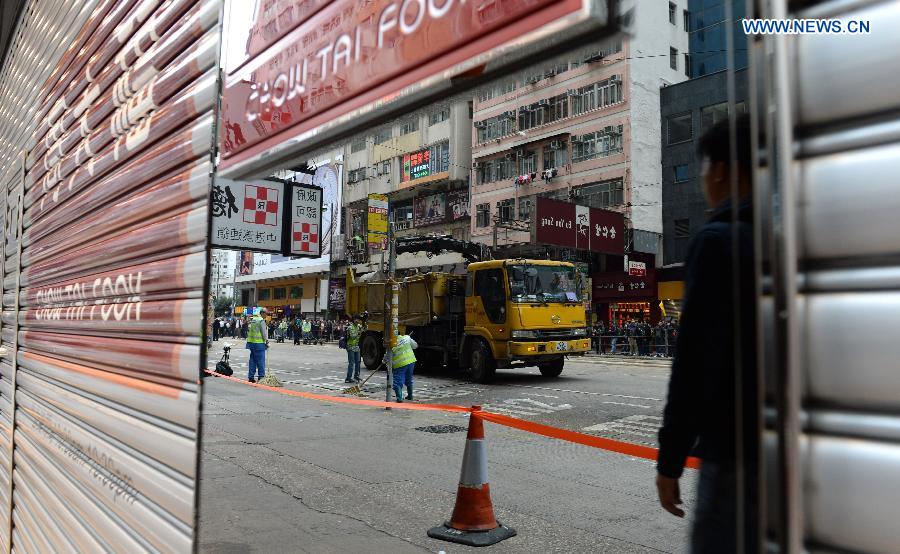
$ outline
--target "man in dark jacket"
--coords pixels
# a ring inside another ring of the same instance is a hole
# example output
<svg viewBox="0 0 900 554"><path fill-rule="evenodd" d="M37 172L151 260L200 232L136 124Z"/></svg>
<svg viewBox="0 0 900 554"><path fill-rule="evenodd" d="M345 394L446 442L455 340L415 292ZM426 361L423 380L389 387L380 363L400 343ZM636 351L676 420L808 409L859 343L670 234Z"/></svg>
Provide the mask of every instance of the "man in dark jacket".
<svg viewBox="0 0 900 554"><path fill-rule="evenodd" d="M716 125L700 140L699 149L704 161L703 183L712 215L691 240L685 264L685 295L663 424L660 430L657 486L661 507L681 518L679 480L687 456L692 453L702 459L691 548L692 553L738 552L738 525L743 529L743 552L757 552L757 463L759 430L757 424L755 303L752 199L752 172L749 118L740 117L736 129L737 167L731 163L728 119ZM737 175L738 210L732 209L732 169Z"/></svg>

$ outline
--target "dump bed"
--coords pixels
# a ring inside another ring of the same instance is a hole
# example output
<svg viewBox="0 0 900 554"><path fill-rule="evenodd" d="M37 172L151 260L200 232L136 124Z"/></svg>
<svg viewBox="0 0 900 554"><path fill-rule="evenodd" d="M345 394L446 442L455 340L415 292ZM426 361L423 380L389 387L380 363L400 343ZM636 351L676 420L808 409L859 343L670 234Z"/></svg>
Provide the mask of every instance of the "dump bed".
<svg viewBox="0 0 900 554"><path fill-rule="evenodd" d="M399 279L399 321L402 331L406 326L420 327L425 326L452 313L461 313L464 308L465 275L435 272ZM381 330L384 315L385 282L368 276L357 279L351 269L347 275L346 311L350 316L369 311L369 320L368 329L373 330Z"/></svg>

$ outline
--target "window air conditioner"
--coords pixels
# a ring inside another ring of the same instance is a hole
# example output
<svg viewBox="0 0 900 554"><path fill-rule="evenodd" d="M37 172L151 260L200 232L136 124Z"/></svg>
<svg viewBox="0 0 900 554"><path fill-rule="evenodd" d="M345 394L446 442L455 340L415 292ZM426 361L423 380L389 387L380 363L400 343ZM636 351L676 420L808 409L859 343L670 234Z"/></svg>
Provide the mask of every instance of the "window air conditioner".
<svg viewBox="0 0 900 554"><path fill-rule="evenodd" d="M545 107L550 105L549 99L542 99L537 101L537 105L539 106L543 106Z"/></svg>
<svg viewBox="0 0 900 554"><path fill-rule="evenodd" d="M619 75L614 75L610 77L609 76L609 81L611 84L616 83L620 83L621 81L621 76Z"/></svg>
<svg viewBox="0 0 900 554"><path fill-rule="evenodd" d="M585 57L583 62L587 63L598 62L604 58L604 53L599 50L588 53Z"/></svg>
<svg viewBox="0 0 900 554"><path fill-rule="evenodd" d="M480 169L482 167L482 163L477 161L472 163L472 168L478 170L476 169Z"/></svg>
<svg viewBox="0 0 900 554"><path fill-rule="evenodd" d="M567 95L570 96L578 96L579 94L578 90L574 89L571 89L567 90Z"/></svg>
<svg viewBox="0 0 900 554"><path fill-rule="evenodd" d="M550 149L555 150L560 150L564 148L564 142L559 140L552 140L549 145Z"/></svg>
<svg viewBox="0 0 900 554"><path fill-rule="evenodd" d="M523 157L525 156L525 152L524 149L516 149L514 152L515 156L519 157Z"/></svg>
<svg viewBox="0 0 900 554"><path fill-rule="evenodd" d="M511 152L507 152L505 155L505 159L508 160L514 160L516 159L515 154Z"/></svg>

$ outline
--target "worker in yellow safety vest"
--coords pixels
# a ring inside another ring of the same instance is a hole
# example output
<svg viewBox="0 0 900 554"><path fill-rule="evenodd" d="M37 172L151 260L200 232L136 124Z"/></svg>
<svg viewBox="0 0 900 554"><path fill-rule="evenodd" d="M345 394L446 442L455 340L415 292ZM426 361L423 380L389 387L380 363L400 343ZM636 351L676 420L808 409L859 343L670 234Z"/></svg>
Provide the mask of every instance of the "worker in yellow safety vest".
<svg viewBox="0 0 900 554"><path fill-rule="evenodd" d="M408 393L405 399L413 400L413 373L416 361L417 361L413 350L418 347L417 343L408 335L398 335L396 345L392 349L393 384L393 388L396 394L396 402L403 402L402 391L404 384L407 388Z"/></svg>
<svg viewBox="0 0 900 554"><path fill-rule="evenodd" d="M265 371L266 351L268 347L268 329L265 321L262 316L267 310L261 307L256 309L255 313L248 326L246 347L249 351L250 349L248 382L256 382L256 374L260 380L265 377Z"/></svg>

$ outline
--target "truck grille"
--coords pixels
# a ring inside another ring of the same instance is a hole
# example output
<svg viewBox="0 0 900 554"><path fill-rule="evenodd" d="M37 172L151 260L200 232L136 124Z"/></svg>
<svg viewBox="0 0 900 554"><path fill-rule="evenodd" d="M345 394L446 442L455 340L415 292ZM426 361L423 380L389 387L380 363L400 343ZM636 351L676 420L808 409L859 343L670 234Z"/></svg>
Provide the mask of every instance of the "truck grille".
<svg viewBox="0 0 900 554"><path fill-rule="evenodd" d="M542 330L534 331L539 339L550 340L567 340L576 338L570 329L566 329L562 330Z"/></svg>

